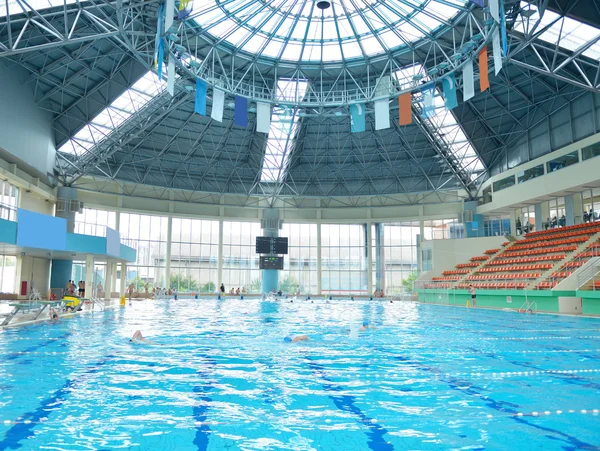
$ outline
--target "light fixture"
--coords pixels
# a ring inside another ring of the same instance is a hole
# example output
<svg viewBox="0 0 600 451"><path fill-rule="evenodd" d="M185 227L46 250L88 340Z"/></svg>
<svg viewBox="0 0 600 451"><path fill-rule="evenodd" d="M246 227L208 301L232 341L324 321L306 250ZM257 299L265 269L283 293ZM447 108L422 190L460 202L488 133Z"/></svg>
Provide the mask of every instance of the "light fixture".
<svg viewBox="0 0 600 451"><path fill-rule="evenodd" d="M331 2L326 0L322 0L318 2L316 6L320 9L323 10L329 9L331 6Z"/></svg>

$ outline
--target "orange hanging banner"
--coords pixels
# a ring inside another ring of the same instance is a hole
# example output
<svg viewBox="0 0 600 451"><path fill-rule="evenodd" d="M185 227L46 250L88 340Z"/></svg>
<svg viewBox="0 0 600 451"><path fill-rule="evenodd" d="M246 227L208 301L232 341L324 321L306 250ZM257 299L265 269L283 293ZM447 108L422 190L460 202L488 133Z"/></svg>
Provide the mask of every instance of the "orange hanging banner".
<svg viewBox="0 0 600 451"><path fill-rule="evenodd" d="M488 69L488 58L487 45L479 52L479 59L480 81L480 91L482 92L490 88Z"/></svg>
<svg viewBox="0 0 600 451"><path fill-rule="evenodd" d="M399 115L399 125L407 125L412 123L412 96L410 92L401 95L398 97Z"/></svg>

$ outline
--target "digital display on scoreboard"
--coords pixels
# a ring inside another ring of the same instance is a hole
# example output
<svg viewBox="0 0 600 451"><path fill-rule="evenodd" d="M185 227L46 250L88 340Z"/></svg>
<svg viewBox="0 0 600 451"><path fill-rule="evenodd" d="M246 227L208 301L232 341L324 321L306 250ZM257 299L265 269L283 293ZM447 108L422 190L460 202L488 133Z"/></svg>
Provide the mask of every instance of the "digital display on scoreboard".
<svg viewBox="0 0 600 451"><path fill-rule="evenodd" d="M271 242L272 238L270 237L258 237L257 235L256 240L256 253L261 254L270 254L271 252Z"/></svg>
<svg viewBox="0 0 600 451"><path fill-rule="evenodd" d="M288 254L288 238L286 237L279 237L277 238L273 238L274 242L273 246L274 254Z"/></svg>
<svg viewBox="0 0 600 451"><path fill-rule="evenodd" d="M261 256L259 263L259 269L275 269L282 270L284 266L284 258L279 256L273 257L267 257Z"/></svg>

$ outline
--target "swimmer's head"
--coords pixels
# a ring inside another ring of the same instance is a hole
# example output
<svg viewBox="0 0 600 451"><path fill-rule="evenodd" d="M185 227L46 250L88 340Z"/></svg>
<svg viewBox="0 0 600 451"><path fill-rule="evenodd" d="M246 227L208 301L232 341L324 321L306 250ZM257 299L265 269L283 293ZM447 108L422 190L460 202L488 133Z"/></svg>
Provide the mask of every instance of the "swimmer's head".
<svg viewBox="0 0 600 451"><path fill-rule="evenodd" d="M284 339L284 342L291 342L292 340L290 336L286 336Z"/></svg>
<svg viewBox="0 0 600 451"><path fill-rule="evenodd" d="M362 327L366 327L370 324L369 323L368 321L364 321L362 325L364 326Z"/></svg>

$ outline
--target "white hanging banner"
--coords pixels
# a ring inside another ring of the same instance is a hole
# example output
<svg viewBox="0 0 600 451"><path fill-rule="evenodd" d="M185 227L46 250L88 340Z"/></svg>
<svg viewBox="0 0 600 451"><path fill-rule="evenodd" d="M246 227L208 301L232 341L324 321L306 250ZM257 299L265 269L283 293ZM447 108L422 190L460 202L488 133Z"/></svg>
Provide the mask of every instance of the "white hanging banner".
<svg viewBox="0 0 600 451"><path fill-rule="evenodd" d="M492 36L493 48L493 56L495 72L497 76L502 68L502 51L500 42L500 38L498 29L495 29Z"/></svg>
<svg viewBox="0 0 600 451"><path fill-rule="evenodd" d="M468 60L463 69L463 101L466 101L475 96L474 83L473 60Z"/></svg>
<svg viewBox="0 0 600 451"><path fill-rule="evenodd" d="M257 132L266 133L268 134L270 130L271 118L271 106L269 103L261 102L257 102L257 115L256 113L257 120L257 124L256 128Z"/></svg>
<svg viewBox="0 0 600 451"><path fill-rule="evenodd" d="M375 130L380 130L390 128L390 122L389 101L387 98L382 100L378 100L374 102L375 120Z"/></svg>
<svg viewBox="0 0 600 451"><path fill-rule="evenodd" d="M175 74L175 64L174 57L170 55L169 54L169 58L167 72L167 89L168 93L172 96L174 96Z"/></svg>
<svg viewBox="0 0 600 451"><path fill-rule="evenodd" d="M499 5L499 0L489 0L489 4L490 14L498 24L500 22Z"/></svg>
<svg viewBox="0 0 600 451"><path fill-rule="evenodd" d="M224 97L225 93L217 89L213 89L213 98L211 114L211 118L218 122L222 122L223 118L224 102Z"/></svg>
<svg viewBox="0 0 600 451"><path fill-rule="evenodd" d="M174 0L166 0L165 9L165 26L164 30L167 34L174 20L174 16L175 4Z"/></svg>

